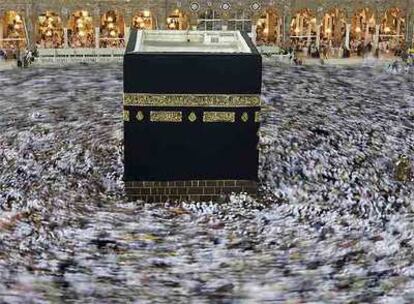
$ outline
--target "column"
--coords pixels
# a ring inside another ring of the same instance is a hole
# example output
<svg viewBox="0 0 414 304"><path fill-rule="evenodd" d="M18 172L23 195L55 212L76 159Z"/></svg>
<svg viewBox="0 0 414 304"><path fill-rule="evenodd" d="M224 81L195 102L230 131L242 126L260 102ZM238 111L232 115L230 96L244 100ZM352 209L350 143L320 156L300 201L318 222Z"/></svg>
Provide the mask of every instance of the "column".
<svg viewBox="0 0 414 304"><path fill-rule="evenodd" d="M290 43L290 25L292 18L290 14L284 14L283 19L283 42L286 47L286 45L289 41Z"/></svg>
<svg viewBox="0 0 414 304"><path fill-rule="evenodd" d="M399 37L401 29L401 19L398 15L397 24L396 33L399 40Z"/></svg>
<svg viewBox="0 0 414 304"><path fill-rule="evenodd" d="M99 48L100 46L100 29L99 27L95 27L95 48Z"/></svg>
<svg viewBox="0 0 414 304"><path fill-rule="evenodd" d="M126 23L124 26L124 35L125 45L126 45L129 39L130 31L131 27L130 26L126 26Z"/></svg>
<svg viewBox="0 0 414 304"><path fill-rule="evenodd" d="M3 46L3 22L4 21L0 20L0 48L4 47Z"/></svg>
<svg viewBox="0 0 414 304"><path fill-rule="evenodd" d="M281 43L281 32L282 20L279 16L277 19L276 37L276 43L279 47Z"/></svg>
<svg viewBox="0 0 414 304"><path fill-rule="evenodd" d="M369 26L368 19L366 22L366 26L364 40L364 45L367 45L368 44L369 32Z"/></svg>
<svg viewBox="0 0 414 304"><path fill-rule="evenodd" d="M374 49L377 49L379 44L380 27L380 26L381 25L377 24L375 26L375 34L374 45Z"/></svg>
<svg viewBox="0 0 414 304"><path fill-rule="evenodd" d="M351 24L346 24L346 33L345 42L345 46L349 51L350 47L350 36Z"/></svg>
<svg viewBox="0 0 414 304"><path fill-rule="evenodd" d="M308 34L307 41L307 45L308 47L311 43L311 39L312 27L312 23L310 22L308 27L307 36Z"/></svg>
<svg viewBox="0 0 414 304"><path fill-rule="evenodd" d="M64 33L64 48L69 48L68 32L68 30L66 27L63 29Z"/></svg>
<svg viewBox="0 0 414 304"><path fill-rule="evenodd" d="M251 30L251 37L252 41L256 46L257 42L257 25L255 24L253 25L252 23Z"/></svg>
<svg viewBox="0 0 414 304"><path fill-rule="evenodd" d="M273 12L269 12L267 15L267 27L268 29L267 40L273 42L275 41L275 36L276 18L274 13Z"/></svg>
<svg viewBox="0 0 414 304"><path fill-rule="evenodd" d="M317 19L316 30L316 47L319 51L320 43L320 36L321 26L318 20Z"/></svg>
<svg viewBox="0 0 414 304"><path fill-rule="evenodd" d="M332 37L333 23L333 19L330 15L328 21L328 27L329 31L328 35L328 39L331 39Z"/></svg>
<svg viewBox="0 0 414 304"><path fill-rule="evenodd" d="M133 15L129 11L125 11L123 12L124 18L124 35L125 47L128 41L131 27L132 23Z"/></svg>
<svg viewBox="0 0 414 304"><path fill-rule="evenodd" d="M226 20L222 20L222 26L221 30L226 31L228 30L228 21Z"/></svg>

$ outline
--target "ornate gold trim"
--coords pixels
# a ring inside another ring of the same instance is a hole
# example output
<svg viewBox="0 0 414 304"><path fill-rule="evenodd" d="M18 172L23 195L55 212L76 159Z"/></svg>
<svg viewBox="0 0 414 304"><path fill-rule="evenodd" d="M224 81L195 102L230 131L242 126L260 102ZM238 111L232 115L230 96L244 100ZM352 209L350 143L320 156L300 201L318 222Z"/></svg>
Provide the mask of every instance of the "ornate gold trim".
<svg viewBox="0 0 414 304"><path fill-rule="evenodd" d="M144 120L144 115L142 111L138 111L136 117L138 121L140 121Z"/></svg>
<svg viewBox="0 0 414 304"><path fill-rule="evenodd" d="M258 111L256 112L255 113L255 122L260 122L260 112Z"/></svg>
<svg viewBox="0 0 414 304"><path fill-rule="evenodd" d="M204 112L203 118L203 122L235 122L235 113L233 112Z"/></svg>
<svg viewBox="0 0 414 304"><path fill-rule="evenodd" d="M208 95L186 94L174 94L169 95L151 94L128 93L124 93L123 100L125 106L157 107L198 107L202 106L217 107L259 107L261 104L261 100L259 95Z"/></svg>
<svg viewBox="0 0 414 304"><path fill-rule="evenodd" d="M244 112L241 117L241 118L243 122L247 122L249 120L249 116L247 112Z"/></svg>
<svg viewBox="0 0 414 304"><path fill-rule="evenodd" d="M151 111L150 114L150 121L153 122L182 122L182 112L176 111Z"/></svg>
<svg viewBox="0 0 414 304"><path fill-rule="evenodd" d="M197 115L193 112L191 112L188 117L189 121L191 122L195 122L197 119Z"/></svg>
<svg viewBox="0 0 414 304"><path fill-rule="evenodd" d="M123 120L127 122L131 121L130 120L130 114L128 110L124 110L123 113Z"/></svg>

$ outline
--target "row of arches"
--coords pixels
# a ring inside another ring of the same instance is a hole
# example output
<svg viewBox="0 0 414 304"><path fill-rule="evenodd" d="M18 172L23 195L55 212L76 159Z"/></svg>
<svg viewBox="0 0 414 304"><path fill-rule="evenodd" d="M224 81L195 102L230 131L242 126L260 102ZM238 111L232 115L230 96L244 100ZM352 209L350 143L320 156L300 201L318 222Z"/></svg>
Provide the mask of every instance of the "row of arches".
<svg viewBox="0 0 414 304"><path fill-rule="evenodd" d="M258 44L274 44L279 45L287 40L296 45L309 45L318 41L327 42L336 47L346 43L345 39L348 31L350 45L356 41L366 44L374 41L380 47L382 42L392 42L393 46L402 44L407 25L404 16L399 8L388 9L383 16L376 16L372 10L366 8L355 11L349 25L344 11L334 7L317 20L315 11L308 9L301 9L292 16L290 24L286 24L284 16L275 9L267 9L254 22L250 13L242 9L232 12L225 18L221 12L209 9L198 14L197 30L220 30L224 28L230 30L255 31L256 39ZM160 21L148 10L135 12L130 24L127 24L122 14L113 9L101 15L98 28L91 14L85 10L79 10L71 14L67 24L63 24L61 17L56 12L47 11L39 15L35 27L35 39L38 46L46 48L73 47L120 47L125 45L126 28L131 27L139 29L156 29L161 27ZM4 14L0 27L0 35L1 47L14 46L24 46L28 35L24 19L18 12L9 11ZM172 30L184 30L190 27L188 15L183 11L176 9L165 20L166 28Z"/></svg>
<svg viewBox="0 0 414 304"><path fill-rule="evenodd" d="M346 14L342 9L334 8L322 15L319 21L317 22L316 13L309 9L304 9L300 10L292 17L288 32L290 40L289 42L301 46L308 46L313 43L324 43L328 42L331 46L336 47L344 46L346 44L350 47L356 47L356 44L375 44L380 48L385 46L391 49L394 49L404 43L406 26L407 28L405 17L399 8L390 8L381 16L376 16L374 12L368 8L360 9L354 12L352 18L347 19ZM270 9L263 13L257 23L257 40L258 44L274 44L278 45L282 42L283 28L283 15L279 14L276 10ZM347 31L349 41L346 41Z"/></svg>

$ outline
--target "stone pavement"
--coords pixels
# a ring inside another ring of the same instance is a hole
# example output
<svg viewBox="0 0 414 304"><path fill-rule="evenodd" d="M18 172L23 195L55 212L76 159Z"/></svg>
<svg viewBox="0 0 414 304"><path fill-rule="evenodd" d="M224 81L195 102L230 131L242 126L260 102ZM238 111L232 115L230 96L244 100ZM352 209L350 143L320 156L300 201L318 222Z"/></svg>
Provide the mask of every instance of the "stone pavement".
<svg viewBox="0 0 414 304"><path fill-rule="evenodd" d="M7 60L9 61L0 61L0 71L7 70L9 70L17 67L16 61L12 60L14 61Z"/></svg>

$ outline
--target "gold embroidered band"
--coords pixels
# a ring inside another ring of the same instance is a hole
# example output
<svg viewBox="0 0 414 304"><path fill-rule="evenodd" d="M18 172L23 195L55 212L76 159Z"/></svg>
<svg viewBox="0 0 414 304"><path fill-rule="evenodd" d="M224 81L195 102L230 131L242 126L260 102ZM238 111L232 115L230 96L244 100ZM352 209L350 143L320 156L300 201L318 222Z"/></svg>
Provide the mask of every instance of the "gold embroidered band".
<svg viewBox="0 0 414 304"><path fill-rule="evenodd" d="M203 118L203 122L235 122L235 113L233 112L204 112Z"/></svg>
<svg viewBox="0 0 414 304"><path fill-rule="evenodd" d="M130 122L130 114L128 110L124 110L123 113L123 120L128 122L129 120Z"/></svg>
<svg viewBox="0 0 414 304"><path fill-rule="evenodd" d="M151 111L150 114L150 121L153 122L182 122L182 113L178 111Z"/></svg>
<svg viewBox="0 0 414 304"><path fill-rule="evenodd" d="M261 106L260 95L204 95L190 94L176 95L172 94L170 95L150 94L128 93L124 93L123 100L125 106L157 107L201 107L205 106L216 107L257 107Z"/></svg>

